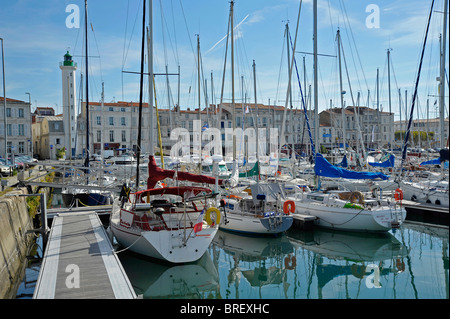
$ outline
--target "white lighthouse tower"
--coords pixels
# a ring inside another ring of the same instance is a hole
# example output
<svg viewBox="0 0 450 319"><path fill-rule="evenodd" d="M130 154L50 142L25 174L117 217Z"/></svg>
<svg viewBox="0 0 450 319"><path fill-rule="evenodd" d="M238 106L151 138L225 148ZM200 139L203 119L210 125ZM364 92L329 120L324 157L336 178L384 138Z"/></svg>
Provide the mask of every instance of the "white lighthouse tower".
<svg viewBox="0 0 450 319"><path fill-rule="evenodd" d="M76 81L75 72L77 68L77 64L72 60L72 56L67 52L64 56L64 61L60 63L60 68L62 71L62 88L63 96L62 94L63 115L64 131L65 137L64 144L66 148L66 158L68 159L72 158L75 154L76 128L76 117L75 110L77 109L76 104Z"/></svg>

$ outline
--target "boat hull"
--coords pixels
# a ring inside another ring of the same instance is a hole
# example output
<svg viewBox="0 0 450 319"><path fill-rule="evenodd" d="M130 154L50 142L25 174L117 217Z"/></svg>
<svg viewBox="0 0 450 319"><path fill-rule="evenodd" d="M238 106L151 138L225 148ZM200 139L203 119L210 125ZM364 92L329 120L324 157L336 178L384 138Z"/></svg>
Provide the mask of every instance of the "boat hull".
<svg viewBox="0 0 450 319"><path fill-rule="evenodd" d="M78 200L78 204L84 206L90 206L107 205L111 203L112 199L111 194L105 193L107 194L91 192L93 193L81 192L75 193L67 192L62 193L62 197L65 207L71 207L76 204L76 200Z"/></svg>
<svg viewBox="0 0 450 319"><path fill-rule="evenodd" d="M242 214L234 213L227 213L226 220L222 221L220 225L220 229L235 232L251 234L262 235L274 235L282 233L288 230L292 225L293 221L293 217L288 215L272 216L261 218L251 215Z"/></svg>
<svg viewBox="0 0 450 319"><path fill-rule="evenodd" d="M401 188L403 192L404 199L409 200L415 201L420 203L433 205L437 207L444 207L449 208L449 197L448 186L446 191L437 188L421 186L418 184L406 182L401 183Z"/></svg>
<svg viewBox="0 0 450 319"><path fill-rule="evenodd" d="M332 207L308 202L296 202L296 208L295 213L300 214L316 216L315 225L326 228L331 229L351 231L363 231L376 232L385 232L398 227L403 223L406 217L406 212L405 208L389 209L390 208L369 210L365 209L343 208Z"/></svg>
<svg viewBox="0 0 450 319"><path fill-rule="evenodd" d="M196 261L201 258L208 248L218 229L217 227L210 227L202 229L199 233L195 233L190 229L186 229L187 244L184 240L185 229L171 230L149 231L144 231L132 228L128 228L121 226L119 220L111 220L110 226L113 234L120 245L124 248L139 254L158 259L173 263L184 263Z"/></svg>
<svg viewBox="0 0 450 319"><path fill-rule="evenodd" d="M76 205L76 200L78 200L78 203L82 205L88 205L88 194L86 193L79 193L75 194L69 193L62 193L62 197L63 201L65 207L71 207L75 205Z"/></svg>

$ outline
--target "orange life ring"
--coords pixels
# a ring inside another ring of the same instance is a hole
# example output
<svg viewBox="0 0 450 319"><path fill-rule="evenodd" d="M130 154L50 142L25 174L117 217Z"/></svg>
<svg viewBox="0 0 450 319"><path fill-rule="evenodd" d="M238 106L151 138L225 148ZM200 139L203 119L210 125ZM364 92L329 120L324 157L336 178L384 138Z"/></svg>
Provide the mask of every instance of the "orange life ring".
<svg viewBox="0 0 450 319"><path fill-rule="evenodd" d="M398 188L395 190L394 197L396 201L400 201L403 200L403 191L399 188Z"/></svg>
<svg viewBox="0 0 450 319"><path fill-rule="evenodd" d="M295 211L295 202L291 200L288 200L284 202L283 206L283 210L285 214L289 215L289 213L294 213Z"/></svg>
<svg viewBox="0 0 450 319"><path fill-rule="evenodd" d="M284 261L285 267L285 269L289 269L291 270L295 268L296 266L296 257L294 256L287 256Z"/></svg>
<svg viewBox="0 0 450 319"><path fill-rule="evenodd" d="M242 199L242 197L235 195L232 194L230 195L225 196L228 198L233 198L238 200Z"/></svg>
<svg viewBox="0 0 450 319"><path fill-rule="evenodd" d="M398 271L401 272L405 271L405 262L404 264L403 260L397 259L396 262L396 266Z"/></svg>

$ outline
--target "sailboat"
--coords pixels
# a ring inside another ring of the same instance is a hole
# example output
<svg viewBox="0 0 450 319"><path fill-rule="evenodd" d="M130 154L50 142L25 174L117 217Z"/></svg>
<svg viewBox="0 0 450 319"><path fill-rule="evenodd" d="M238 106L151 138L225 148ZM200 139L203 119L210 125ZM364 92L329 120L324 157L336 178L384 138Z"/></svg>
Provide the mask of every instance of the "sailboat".
<svg viewBox="0 0 450 319"><path fill-rule="evenodd" d="M136 191L131 193L129 188L124 184L120 196L113 202L110 224L110 230L121 246L140 254L173 263L183 263L192 262L200 259L207 250L218 229L220 221L220 212L215 206L217 193L208 188L197 186L180 186L170 187L161 185L160 181L168 178L200 184L216 184L216 178L207 176L162 169L157 166L153 151L153 143L151 143L148 170L147 188L139 191L139 167L141 144L142 98L143 76L143 61L145 25L145 2L144 0L141 61L141 70L137 158ZM150 101L150 113L153 113L152 95ZM152 69L149 77L153 78ZM152 68L150 62L148 68ZM150 11L152 5L150 0ZM150 21L152 16L150 12Z"/></svg>
<svg viewBox="0 0 450 319"><path fill-rule="evenodd" d="M382 198L381 193L379 198L375 198L367 199L362 192L320 191L320 177L326 177L335 179L339 179L343 178L355 180L368 179L379 179L385 180L389 177L381 173L361 172L352 171L332 165L319 153L315 151L315 144L312 138L311 131L303 97L300 80L298 81L303 103L304 111L312 150L312 154L315 154L315 162L314 171L319 181L317 190L298 193L290 198L294 203L294 214L299 214L315 216L315 224L323 227L341 230L381 232L385 232L393 228L398 228L404 221L406 217L406 211L401 205L401 201L400 190L395 201ZM314 0L314 28L316 31L317 23L317 2ZM314 53L317 54L317 37L315 31L314 40ZM297 73L297 77L299 80L297 65L293 57ZM317 76L315 75L314 80L317 88ZM315 106L317 112L317 102Z"/></svg>
<svg viewBox="0 0 450 319"><path fill-rule="evenodd" d="M394 200L380 196L375 198L366 196L361 192L328 191L328 192L318 190L299 194L293 198L295 205L295 213L316 216L315 225L332 229L354 231L385 232L400 227L403 223L406 217L406 210L402 207L400 195L396 195ZM361 172L355 172L335 167L328 162L321 154L316 153L315 171L317 176L326 176L335 178L370 179L380 178L386 180L387 176L381 173Z"/></svg>
<svg viewBox="0 0 450 319"><path fill-rule="evenodd" d="M292 225L293 219L287 210L283 208L285 200L283 191L279 184L275 183L259 183L259 165L254 167L257 171L257 183L249 185L247 192L240 192L240 188L232 188L229 192L224 192L223 197L220 202L225 216L220 224L220 229L234 232L258 235L277 235L282 233L289 229ZM233 129L235 129L235 108L234 93L234 68L233 11L234 1L230 1L230 22L231 44L232 100L233 122ZM235 182L236 186L238 181L239 175L238 165L236 159L236 142L234 138L233 143L233 171L230 180ZM257 105L256 100L256 82L255 85L255 105ZM254 76L255 78L255 63L253 63ZM257 162L259 159L257 154Z"/></svg>
<svg viewBox="0 0 450 319"><path fill-rule="evenodd" d="M441 50L440 73L440 84L439 88L440 98L440 116L441 136L440 140L441 152L439 162L442 166L441 177L439 180L418 182L403 180L399 182L403 190L406 199L419 202L425 204L436 207L449 207L448 173L445 175L443 168L443 162L449 158L448 153L448 148L444 150L444 129L443 125L444 121L445 68L446 58L445 60L447 20L448 2L444 1L443 45ZM415 103L417 96L417 89L419 82L423 58L426 45L427 39L434 2L433 1L430 11L422 51L415 87L410 114L410 116L403 144L402 155L402 167L405 164L410 132L414 111Z"/></svg>
<svg viewBox="0 0 450 319"><path fill-rule="evenodd" d="M71 207L80 205L87 206L109 205L113 198L113 194L112 191L105 188L104 190L92 189L88 187L82 187L85 185L81 184L78 186L64 187L61 192L64 204L67 207ZM86 176L86 186L89 182L90 176L92 172L89 168L90 164L89 160L91 155L89 149L89 126L90 128L89 119L89 86L88 82L89 78L88 73L88 40L87 17L87 0L85 0L85 63L86 81L85 79L86 91L86 155L84 164ZM64 58L65 63L72 63L72 57L68 51ZM90 186L99 186L100 177L97 177L95 182L90 184ZM94 172L98 172L98 170L94 170ZM103 175L100 179L104 179Z"/></svg>

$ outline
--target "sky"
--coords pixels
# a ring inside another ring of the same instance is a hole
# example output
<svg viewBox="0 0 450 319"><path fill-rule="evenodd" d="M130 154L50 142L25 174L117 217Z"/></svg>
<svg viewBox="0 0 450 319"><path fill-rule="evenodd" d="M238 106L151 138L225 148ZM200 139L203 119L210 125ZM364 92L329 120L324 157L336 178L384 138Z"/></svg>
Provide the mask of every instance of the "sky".
<svg viewBox="0 0 450 319"><path fill-rule="evenodd" d="M391 64L391 111L395 113L395 120L400 120L400 109L405 119L405 93L410 108L431 0L318 0L318 88L319 112L331 106L341 108L336 33L339 28L342 41L341 64L345 105L357 104L358 92L360 96L359 105L376 108L378 103L384 111L389 111L387 52L390 48ZM166 108L180 102L181 109L198 107L197 36L200 44L202 82L200 104L202 108L208 103L220 102L223 81L223 102L231 102L231 59L228 46L225 77L223 80L230 0L153 0L154 67L158 108ZM81 99L80 73L85 73L84 50L84 0L20 0L12 1L0 0L0 37L4 39L6 97L27 101L30 93L32 107L54 107L57 113L62 113L62 82L59 64L68 49L77 65L77 96ZM294 108L302 108L298 77L303 87L306 74L306 94L313 80L313 0L235 0L234 5L234 71L235 102L255 103L252 63L255 63L257 103L285 106L288 86L288 63L285 32L287 24L293 44L298 24L295 59L299 74L294 68L291 83ZM88 5L89 101L100 101L102 82L104 86L105 101L139 101L139 75L122 71L140 72L142 21L142 0L89 0ZM417 106L419 117L426 118L426 99L430 100L430 117L437 116L436 100L439 71L439 36L442 32L444 0L435 0L434 8L421 75ZM145 76L144 102L148 101L148 80ZM147 73L147 48L145 48L145 70ZM180 69L180 91L178 85L178 68ZM448 68L448 36L447 32L447 64ZM377 68L379 88L377 100ZM171 75L165 77L166 68Z"/></svg>

